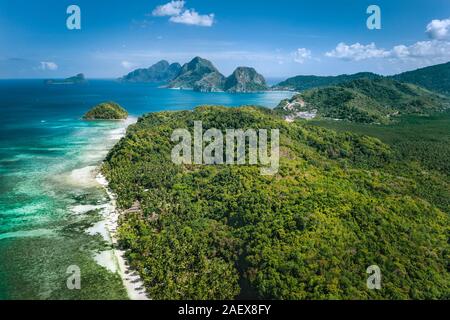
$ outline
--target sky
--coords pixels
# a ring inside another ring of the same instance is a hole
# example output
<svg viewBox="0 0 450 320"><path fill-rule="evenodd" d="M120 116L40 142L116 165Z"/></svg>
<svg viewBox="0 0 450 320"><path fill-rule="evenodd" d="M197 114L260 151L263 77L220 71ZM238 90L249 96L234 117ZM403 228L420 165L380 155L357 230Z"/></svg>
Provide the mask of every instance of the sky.
<svg viewBox="0 0 450 320"><path fill-rule="evenodd" d="M426 66L450 61L450 0L410 0L406 1L380 0L189 0L69 0L0 0L0 78L63 78L82 72L89 78L117 78L137 68L147 67L162 59L183 64L197 56L211 60L223 74L230 75L237 66L251 66L268 78L285 78L297 75L333 75L366 71L382 74L393 74ZM68 29L67 24L67 9L71 4L80 8L80 29ZM377 5L380 10L381 29L367 28L368 10L369 5Z"/></svg>

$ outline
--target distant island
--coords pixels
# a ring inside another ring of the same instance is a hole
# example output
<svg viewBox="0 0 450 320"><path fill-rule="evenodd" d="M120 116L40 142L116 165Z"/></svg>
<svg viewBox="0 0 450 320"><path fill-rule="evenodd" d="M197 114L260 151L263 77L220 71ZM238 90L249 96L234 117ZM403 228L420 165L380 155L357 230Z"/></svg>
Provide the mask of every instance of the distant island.
<svg viewBox="0 0 450 320"><path fill-rule="evenodd" d="M215 67L210 61L199 57L197 57L183 65L178 76L174 80L169 83L167 87L181 89L192 89L201 92L214 92L223 91L224 85L226 79Z"/></svg>
<svg viewBox="0 0 450 320"><path fill-rule="evenodd" d="M83 116L83 120L123 120L128 118L128 112L118 104L114 102L104 102L94 107L90 110Z"/></svg>
<svg viewBox="0 0 450 320"><path fill-rule="evenodd" d="M119 79L122 82L167 82L166 88L193 90L199 92L220 92L241 93L265 91L269 89L263 76L258 73L254 68L246 67L238 67L229 77L225 77L210 61L200 57L196 57L182 66L177 63L170 64L164 60L159 62L147 69L138 69Z"/></svg>
<svg viewBox="0 0 450 320"><path fill-rule="evenodd" d="M219 92L242 93L264 91L269 89L263 76L257 73L255 69L247 67L239 67L234 71L232 75L227 78L219 72L217 68L209 61L200 57L197 57L185 64L182 68L179 75L172 81L168 85L169 88L190 89L201 92Z"/></svg>
<svg viewBox="0 0 450 320"><path fill-rule="evenodd" d="M43 82L48 85L57 84L82 84L87 82L87 81L83 73L82 73L75 75L75 76L64 79L48 79Z"/></svg>
<svg viewBox="0 0 450 320"><path fill-rule="evenodd" d="M149 83L168 82L173 80L179 73L181 69L181 65L178 63L174 63L170 64L166 60L162 60L148 68L143 68L135 70L131 72L123 77L119 78L119 81L125 82L138 83Z"/></svg>
<svg viewBox="0 0 450 320"><path fill-rule="evenodd" d="M226 79L224 88L226 92L252 92L267 91L268 89L265 78L257 72L254 68L244 67L238 67L233 73L233 74Z"/></svg>

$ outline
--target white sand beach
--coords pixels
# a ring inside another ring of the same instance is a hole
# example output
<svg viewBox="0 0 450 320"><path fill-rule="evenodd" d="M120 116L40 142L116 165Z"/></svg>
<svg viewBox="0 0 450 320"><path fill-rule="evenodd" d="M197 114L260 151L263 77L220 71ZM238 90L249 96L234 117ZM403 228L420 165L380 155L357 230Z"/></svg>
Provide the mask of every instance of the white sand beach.
<svg viewBox="0 0 450 320"><path fill-rule="evenodd" d="M104 227L107 231L111 242L114 248L113 250L102 252L98 254L94 257L98 263L113 272L118 272L122 279L130 299L135 300L149 300L149 299L145 291L143 282L138 273L130 268L125 256L126 252L117 248L117 244L118 240L116 235L118 226L118 222L120 214L120 210L116 206L116 196L109 188L107 179L100 173L96 177L97 182L104 187L110 199L110 210L107 211L105 215ZM115 260L115 267L111 265L111 259Z"/></svg>

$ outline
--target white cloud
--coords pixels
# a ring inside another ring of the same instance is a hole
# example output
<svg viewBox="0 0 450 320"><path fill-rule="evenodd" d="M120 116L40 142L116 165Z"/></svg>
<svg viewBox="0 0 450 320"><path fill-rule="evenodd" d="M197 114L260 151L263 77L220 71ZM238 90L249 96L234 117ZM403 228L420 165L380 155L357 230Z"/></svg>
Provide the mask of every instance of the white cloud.
<svg viewBox="0 0 450 320"><path fill-rule="evenodd" d="M382 49L377 48L375 44L373 43L365 45L358 43L348 45L342 42L337 45L337 47L331 51L325 53L326 57L332 57L341 59L346 60L355 61L359 61L372 58L382 58L387 57L390 55L389 51Z"/></svg>
<svg viewBox="0 0 450 320"><path fill-rule="evenodd" d="M305 48L299 48L294 54L294 61L298 63L302 64L307 60L312 58L312 54L311 51Z"/></svg>
<svg viewBox="0 0 450 320"><path fill-rule="evenodd" d="M133 63L128 61L122 61L121 63L122 67L124 67L126 69L130 69L136 66L137 65Z"/></svg>
<svg viewBox="0 0 450 320"><path fill-rule="evenodd" d="M213 25L214 21L214 14L204 15L200 15L193 9L189 10L185 10L181 15L176 16L172 16L170 19L171 22L184 24L209 27Z"/></svg>
<svg viewBox="0 0 450 320"><path fill-rule="evenodd" d="M43 61L39 63L41 64L40 65L39 69L40 69L45 71L46 70L54 71L58 69L58 65L56 63L49 61Z"/></svg>
<svg viewBox="0 0 450 320"><path fill-rule="evenodd" d="M426 26L426 31L432 40L426 41L419 41L411 45L406 45L402 44L395 46L389 50L377 48L374 43L364 45L357 43L350 45L343 43L339 43L336 48L324 54L328 57L338 58L344 60L357 61L375 58L387 58L392 61L398 60L407 61L414 61L422 63L435 63L446 62L450 57L450 41L445 39L450 39L450 18L443 20L433 20Z"/></svg>
<svg viewBox="0 0 450 320"><path fill-rule="evenodd" d="M450 58L450 42L444 41L430 40L432 41L421 41L409 46L402 45L396 46L390 51L390 56L394 58L405 59L418 59L425 58L429 59L444 58Z"/></svg>
<svg viewBox="0 0 450 320"><path fill-rule="evenodd" d="M170 17L169 21L175 23L207 27L211 27L214 23L215 14L202 15L198 13L195 9L184 9L185 1L171 1L171 2L158 6L153 10L152 15L155 16L168 16Z"/></svg>
<svg viewBox="0 0 450 320"><path fill-rule="evenodd" d="M402 59L407 58L410 54L409 49L407 46L403 45L400 45L396 46L392 49L391 54L392 55L395 57Z"/></svg>
<svg viewBox="0 0 450 320"><path fill-rule="evenodd" d="M185 2L186 1L180 0L175 0L166 4L158 6L153 10L152 15L155 16L177 16L181 14L184 8Z"/></svg>
<svg viewBox="0 0 450 320"><path fill-rule="evenodd" d="M431 39L435 39L440 40L449 39L450 37L450 17L449 19L441 20L433 20L427 25L426 30L427 33Z"/></svg>
<svg viewBox="0 0 450 320"><path fill-rule="evenodd" d="M325 54L328 57L338 58L343 60L354 61L360 61L370 59L377 59L386 58L392 61L398 60L405 61L414 61L423 63L427 62L432 63L432 62L437 63L446 62L450 57L450 42L446 41L430 40L432 41L420 41L408 46L403 44L395 46L392 49L388 50L377 48L374 43L364 45L357 43L350 45L343 43L338 44L334 50L330 51Z"/></svg>

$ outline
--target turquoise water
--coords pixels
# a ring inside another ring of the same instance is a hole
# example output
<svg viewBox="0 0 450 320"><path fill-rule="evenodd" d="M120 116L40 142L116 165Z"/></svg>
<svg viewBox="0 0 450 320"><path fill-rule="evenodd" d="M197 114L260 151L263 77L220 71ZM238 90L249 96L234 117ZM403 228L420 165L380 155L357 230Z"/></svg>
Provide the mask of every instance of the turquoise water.
<svg viewBox="0 0 450 320"><path fill-rule="evenodd" d="M147 112L190 109L203 104L232 106L249 105L276 106L280 100L292 96L285 92L274 92L250 94L202 93L164 89L148 84L123 84L105 80L93 80L85 85L61 85L45 86L40 80L1 80L0 85L0 299L120 299L127 298L120 277L94 258L101 252L111 248L98 226L104 212L108 207L109 200L105 192L95 180L99 165L111 147L116 143L127 126L126 122L84 122L79 119L91 106L101 102L111 100L119 103L135 117ZM79 265L81 272L81 290L68 290L66 284L68 266Z"/></svg>

